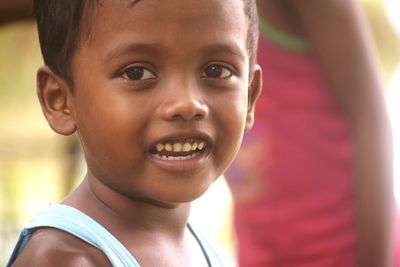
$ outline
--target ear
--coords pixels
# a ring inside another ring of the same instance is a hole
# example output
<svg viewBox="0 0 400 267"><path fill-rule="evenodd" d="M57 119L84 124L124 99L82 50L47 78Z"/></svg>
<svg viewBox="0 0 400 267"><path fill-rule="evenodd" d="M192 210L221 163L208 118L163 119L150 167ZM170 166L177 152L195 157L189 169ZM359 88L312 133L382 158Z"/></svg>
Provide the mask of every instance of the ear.
<svg viewBox="0 0 400 267"><path fill-rule="evenodd" d="M248 106L246 119L245 126L245 132L249 131L252 127L254 123L254 118L255 108L256 102L262 90L262 72L261 67L257 64L255 64L253 72L253 77L251 81L250 82L248 90Z"/></svg>
<svg viewBox="0 0 400 267"><path fill-rule="evenodd" d="M48 66L42 66L37 73L37 94L44 114L51 128L56 132L63 135L70 135L74 133L76 129L75 121L72 115L72 96L71 91L66 82L55 74L53 72Z"/></svg>

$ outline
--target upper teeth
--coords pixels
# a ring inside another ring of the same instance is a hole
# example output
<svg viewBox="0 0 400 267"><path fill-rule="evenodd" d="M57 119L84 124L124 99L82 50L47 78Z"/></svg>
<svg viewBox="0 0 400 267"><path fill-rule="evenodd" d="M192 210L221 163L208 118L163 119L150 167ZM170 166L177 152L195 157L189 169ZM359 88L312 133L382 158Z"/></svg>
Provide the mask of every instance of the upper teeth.
<svg viewBox="0 0 400 267"><path fill-rule="evenodd" d="M187 152L194 151L197 149L201 150L202 149L204 148L205 144L204 142L194 142L192 143L187 142L183 143L176 143L172 145L170 143L162 144L164 143L159 143L155 146L157 151L160 152L164 150L165 149L166 151L181 152Z"/></svg>

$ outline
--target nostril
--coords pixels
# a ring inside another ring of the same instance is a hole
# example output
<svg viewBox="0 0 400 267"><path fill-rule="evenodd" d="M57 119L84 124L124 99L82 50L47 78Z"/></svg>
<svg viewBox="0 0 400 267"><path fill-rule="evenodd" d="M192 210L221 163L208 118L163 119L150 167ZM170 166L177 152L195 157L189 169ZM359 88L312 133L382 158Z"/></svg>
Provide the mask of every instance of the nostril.
<svg viewBox="0 0 400 267"><path fill-rule="evenodd" d="M196 120L202 119L208 116L208 106L205 104L199 101L194 101L192 104L192 109L188 114L188 119L198 119Z"/></svg>
<svg viewBox="0 0 400 267"><path fill-rule="evenodd" d="M199 120L203 119L207 117L209 112L207 105L197 100L191 99L182 99L178 101L173 101L167 102L160 106L161 117L165 120Z"/></svg>

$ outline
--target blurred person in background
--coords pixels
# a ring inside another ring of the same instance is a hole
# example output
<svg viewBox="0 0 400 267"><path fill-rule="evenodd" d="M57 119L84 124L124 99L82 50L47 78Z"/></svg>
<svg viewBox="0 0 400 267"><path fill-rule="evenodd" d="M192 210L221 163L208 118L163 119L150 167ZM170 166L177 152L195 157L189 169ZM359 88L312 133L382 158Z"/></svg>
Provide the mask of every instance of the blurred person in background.
<svg viewBox="0 0 400 267"><path fill-rule="evenodd" d="M353 0L258 0L261 28L258 59L264 74L264 88L256 110L256 121L253 130L246 136L237 160L226 174L234 199L234 223L238 244L239 266L248 267L262 266L283 267L348 267L352 266L373 267L398 266L394 259L394 215L395 205L392 186L392 166L391 133L383 97L383 87L366 22L357 2Z"/></svg>

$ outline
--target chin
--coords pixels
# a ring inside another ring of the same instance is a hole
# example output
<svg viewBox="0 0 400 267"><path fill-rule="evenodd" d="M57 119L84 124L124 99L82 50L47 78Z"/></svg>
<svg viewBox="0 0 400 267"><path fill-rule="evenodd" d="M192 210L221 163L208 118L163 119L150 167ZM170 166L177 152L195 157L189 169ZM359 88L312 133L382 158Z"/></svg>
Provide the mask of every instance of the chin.
<svg viewBox="0 0 400 267"><path fill-rule="evenodd" d="M195 191L194 192L192 187L191 189L193 190L185 190L184 192L180 192L169 196L165 198L164 198L166 202L178 204L181 204L191 202L199 198L207 191L208 187L207 185L207 187L199 189Z"/></svg>

